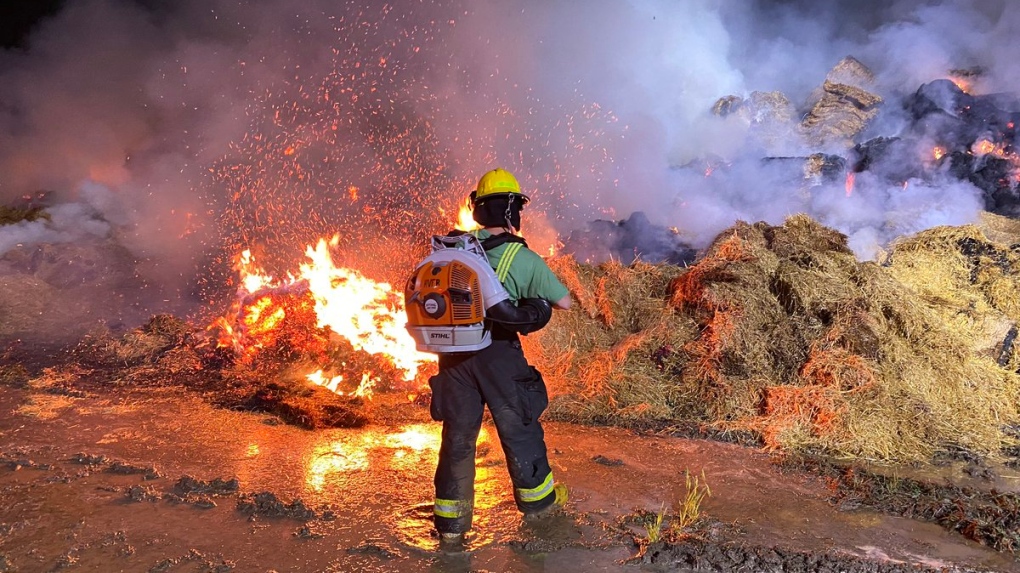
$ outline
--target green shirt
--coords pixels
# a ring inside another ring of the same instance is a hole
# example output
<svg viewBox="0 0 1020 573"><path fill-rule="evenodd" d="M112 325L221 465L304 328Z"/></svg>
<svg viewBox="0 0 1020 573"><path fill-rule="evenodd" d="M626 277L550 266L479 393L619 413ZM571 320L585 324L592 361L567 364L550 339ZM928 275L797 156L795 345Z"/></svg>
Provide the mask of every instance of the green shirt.
<svg viewBox="0 0 1020 573"><path fill-rule="evenodd" d="M540 298L554 303L569 295L568 289L563 285L541 257L526 247L521 246L511 261L505 278L501 281L515 303L522 298ZM504 252L511 246L519 243L507 242L486 252L489 263L494 269L498 269ZM493 235L485 230L471 231L481 241Z"/></svg>

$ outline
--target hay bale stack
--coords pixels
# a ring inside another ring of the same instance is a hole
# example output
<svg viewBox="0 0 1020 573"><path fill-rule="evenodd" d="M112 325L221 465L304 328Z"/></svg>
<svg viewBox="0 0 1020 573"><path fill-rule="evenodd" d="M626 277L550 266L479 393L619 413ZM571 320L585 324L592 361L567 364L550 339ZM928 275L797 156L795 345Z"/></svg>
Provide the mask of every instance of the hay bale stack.
<svg viewBox="0 0 1020 573"><path fill-rule="evenodd" d="M874 77L870 70L857 60L848 56L839 62L828 74L819 93L815 97L815 102L802 122L802 127L809 140L818 145L828 145L837 144L846 147L851 147L856 136L861 133L878 113L878 106L883 101L881 97L869 91L873 85Z"/></svg>
<svg viewBox="0 0 1020 573"><path fill-rule="evenodd" d="M978 226L982 232L990 241L1004 245L1012 245L1020 243L1020 220L985 211L982 211L979 216Z"/></svg>
<svg viewBox="0 0 1020 573"><path fill-rule="evenodd" d="M593 268L558 259L553 267L565 280L582 309L558 315L554 323L529 341L529 349L554 390L553 414L587 421L622 422L651 419L707 423L725 430L752 430L771 448L789 450L805 449L875 459L918 460L951 443L983 453L997 452L1004 439L1000 426L1017 420L1020 380L1012 370L1001 368L986 354L974 351L970 330L962 329L930 293L920 292L893 270L855 260L845 236L799 214L779 226L739 223L719 236L691 268L605 265ZM1013 286L993 280L981 295L1005 309ZM906 266L909 247L901 244L892 259ZM961 305L973 306L980 297L956 293ZM983 265L976 276L998 276ZM928 276L926 285L949 280Z"/></svg>

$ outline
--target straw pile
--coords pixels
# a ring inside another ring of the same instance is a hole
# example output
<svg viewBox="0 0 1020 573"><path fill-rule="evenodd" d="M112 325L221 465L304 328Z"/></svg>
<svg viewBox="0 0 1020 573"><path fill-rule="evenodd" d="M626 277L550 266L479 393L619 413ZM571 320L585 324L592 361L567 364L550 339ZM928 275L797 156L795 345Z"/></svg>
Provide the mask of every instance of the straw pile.
<svg viewBox="0 0 1020 573"><path fill-rule="evenodd" d="M691 268L606 265L590 268L565 260L552 261L582 309L560 314L548 328L527 340L529 354L548 380L555 396L550 415L590 422L693 421L727 431L752 431L771 449L819 451L835 455L892 460L922 460L950 444L986 454L998 451L1005 439L1002 426L1016 422L1020 382L1014 369L998 367L990 342L1017 305L1011 251L988 242L976 228L957 230L940 240L936 230L894 246L891 268L856 260L843 235L798 214L779 226L739 223L719 236Z"/></svg>
<svg viewBox="0 0 1020 573"><path fill-rule="evenodd" d="M670 311L667 306L669 284L683 269L672 265L651 265L639 262L626 267L615 261L595 266L577 264L571 256L549 260L551 266L569 288L578 308L569 312L556 312L550 326L523 339L529 358L539 367L553 392L561 395L551 405L550 416L591 423L672 419L688 400L680 395L685 390L680 385L665 382L671 379L684 343L696 335L697 327L693 320Z"/></svg>

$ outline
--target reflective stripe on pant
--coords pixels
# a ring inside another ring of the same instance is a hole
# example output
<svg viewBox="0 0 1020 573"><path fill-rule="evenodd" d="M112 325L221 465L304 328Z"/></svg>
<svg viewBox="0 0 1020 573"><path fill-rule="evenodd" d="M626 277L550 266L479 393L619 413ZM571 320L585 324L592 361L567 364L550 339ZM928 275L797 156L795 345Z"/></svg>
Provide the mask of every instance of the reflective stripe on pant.
<svg viewBox="0 0 1020 573"><path fill-rule="evenodd" d="M526 362L518 340L494 340L489 347L471 355L449 355L440 357L440 371L430 382L433 388L433 416L443 421L442 443L435 478L437 504L436 527L441 532L464 532L471 528L471 516L444 510L440 514L440 500L455 501L462 507L472 507L474 498L475 448L485 406L489 407L507 463L518 507L523 513L542 510L554 501L552 472L548 462L543 431L538 419L548 404L546 389L540 374Z"/></svg>
<svg viewBox="0 0 1020 573"><path fill-rule="evenodd" d="M473 510L472 504L470 500L449 500L436 498L434 506L434 515L438 517L455 520L471 515Z"/></svg>
<svg viewBox="0 0 1020 573"><path fill-rule="evenodd" d="M515 488L515 497L519 502L528 503L533 503L540 502L553 493L553 489L555 484L551 470L547 477L539 486L532 488Z"/></svg>

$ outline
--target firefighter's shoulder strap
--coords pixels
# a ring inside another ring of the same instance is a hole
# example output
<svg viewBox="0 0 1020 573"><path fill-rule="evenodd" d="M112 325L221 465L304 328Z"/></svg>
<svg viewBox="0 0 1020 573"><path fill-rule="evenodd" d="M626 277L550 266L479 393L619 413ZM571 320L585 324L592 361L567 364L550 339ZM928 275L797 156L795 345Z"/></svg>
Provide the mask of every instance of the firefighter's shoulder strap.
<svg viewBox="0 0 1020 573"><path fill-rule="evenodd" d="M515 257L522 247L528 247L524 238L508 232L497 235L492 235L480 241L485 252L507 243L511 243L504 251L494 269L500 282L505 282L511 265ZM462 234L464 232L454 231L451 235L454 233ZM473 232L469 234L477 236L477 232Z"/></svg>

